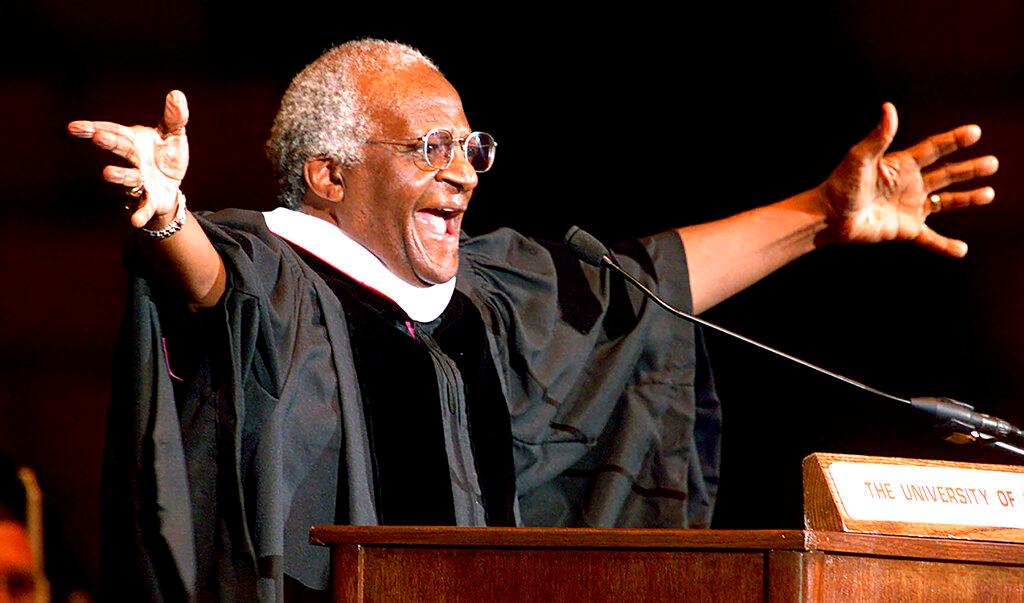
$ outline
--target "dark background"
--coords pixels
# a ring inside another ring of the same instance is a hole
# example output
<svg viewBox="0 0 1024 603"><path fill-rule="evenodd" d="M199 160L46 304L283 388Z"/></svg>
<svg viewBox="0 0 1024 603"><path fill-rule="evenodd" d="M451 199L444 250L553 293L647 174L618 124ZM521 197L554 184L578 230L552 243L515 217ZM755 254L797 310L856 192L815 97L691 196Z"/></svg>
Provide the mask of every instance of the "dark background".
<svg viewBox="0 0 1024 603"><path fill-rule="evenodd" d="M262 149L279 99L293 74L334 43L366 35L413 43L434 59L461 93L472 126L492 132L502 145L495 168L483 177L464 227L472 234L508 224L536 236L557 237L575 222L607 238L632 236L729 215L816 186L876 121L886 99L901 111L896 147L963 123L978 122L986 133L975 154L998 154L1002 172L987 181L998 190L996 205L929 219L938 231L968 240L972 250L964 261L947 260L907 244L824 248L707 313L707 318L899 395L948 395L1024 424L1020 301L1024 283L1019 273L1022 221L1019 141L1024 133L1024 4L1008 0L981 3L924 1L816 3L816 7L744 9L731 5L663 12L636 6L566 14L514 4L420 5L406 16L397 6L378 14L294 3L211 8L197 0L151 3L118 0L104 3L6 2L0 10L0 193L0 272L0 450L37 469L47 500L50 573L59 586L91 588L96 572L98 485L112 351L123 301L121 190L100 181L105 154L63 133L67 121L82 118L153 124L167 89L180 88L189 97L192 162L183 187L193 209L273 207L273 185ZM946 445L912 412L711 334L709 339L725 411L723 475L715 528L791 528L801 526L800 461L812 451L1014 462L1011 457Z"/></svg>

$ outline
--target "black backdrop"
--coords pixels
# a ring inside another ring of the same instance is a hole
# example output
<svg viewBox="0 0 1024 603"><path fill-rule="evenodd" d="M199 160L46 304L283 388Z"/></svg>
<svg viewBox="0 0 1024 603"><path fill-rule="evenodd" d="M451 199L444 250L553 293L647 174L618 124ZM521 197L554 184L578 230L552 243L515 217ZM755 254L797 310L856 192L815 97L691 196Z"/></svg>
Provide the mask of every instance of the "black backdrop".
<svg viewBox="0 0 1024 603"><path fill-rule="evenodd" d="M378 13L312 5L208 7L197 0L151 3L118 0L105 3L13 2L0 9L0 105L5 141L0 147L0 262L5 284L0 310L0 450L37 469L48 497L51 574L60 586L91 588L96 572L98 480L110 361L122 300L120 191L101 182L102 153L64 135L64 123L80 117L149 124L157 118L167 89L181 88L190 98L192 161L184 187L194 209L273 206L272 182L262 150L279 97L293 74L332 44L365 35L415 44L436 61L461 93L472 126L492 132L502 145L494 171L483 176L464 227L473 234L507 224L535 236L557 237L575 222L606 238L631 236L720 217L804 190L821 182L847 149L873 127L885 99L895 102L902 118L896 146L962 123L978 122L986 132L978 152L999 154L1003 171L989 181L999 192L994 206L932 218L929 223L972 244L967 260L949 261L906 244L822 249L707 313L705 317L897 394L956 396L1016 422L1024 422L1017 368L1022 359L1017 258L1021 250L1017 141L1023 133L1024 8L1009 0L971 7L965 2L842 2L812 7L741 9L730 5L663 11L623 4L610 11L545 9L513 4L392 8ZM800 527L800 459L812 451L1013 462L1002 456L945 445L911 412L711 334L709 340L725 411L724 466L715 528Z"/></svg>

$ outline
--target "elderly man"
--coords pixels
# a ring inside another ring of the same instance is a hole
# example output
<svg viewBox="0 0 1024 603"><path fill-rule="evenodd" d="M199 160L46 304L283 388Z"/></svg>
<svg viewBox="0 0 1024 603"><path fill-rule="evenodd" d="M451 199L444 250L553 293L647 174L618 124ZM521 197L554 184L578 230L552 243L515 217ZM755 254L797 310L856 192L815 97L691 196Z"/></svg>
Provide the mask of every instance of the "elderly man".
<svg viewBox="0 0 1024 603"><path fill-rule="evenodd" d="M116 384L110 415L105 476L105 587L147 598L190 595L241 598L281 596L286 581L296 587L327 588L327 552L306 545L306 528L314 523L482 525L708 526L717 478L718 410L697 331L653 309L618 281L573 259L560 246L534 242L506 229L474 240L461 235L461 220L482 173L491 168L497 145L490 135L471 130L455 90L428 59L404 45L365 39L333 48L300 72L284 96L267 149L279 175L282 208L263 214L236 210L201 217L188 213L180 187L188 162L186 97L176 90L168 95L159 128L75 121L68 131L126 159L131 167L108 166L103 178L126 187L136 200L128 213L139 234L131 262L133 301L123 335L121 369L134 379ZM879 126L851 152L824 184L808 192L722 221L673 231L616 248L622 264L672 301L699 313L820 245L834 241L912 240L953 257L967 253L965 244L938 235L924 224L930 211L991 202L993 190L934 193L951 183L996 172L996 160L988 156L921 172L942 156L979 140L976 125L935 135L903 152L885 154L896 130L896 110L886 103Z"/></svg>

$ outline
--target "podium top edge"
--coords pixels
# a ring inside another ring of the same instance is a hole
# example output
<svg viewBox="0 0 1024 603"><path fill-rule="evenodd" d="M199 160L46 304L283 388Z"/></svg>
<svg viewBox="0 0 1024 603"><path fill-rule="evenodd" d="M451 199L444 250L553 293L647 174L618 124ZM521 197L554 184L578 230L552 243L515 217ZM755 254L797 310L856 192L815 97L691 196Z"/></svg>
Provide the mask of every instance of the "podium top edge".
<svg viewBox="0 0 1024 603"><path fill-rule="evenodd" d="M960 540L948 538L893 536L805 530L719 530L548 528L521 527L516 528L443 527L421 526L343 526L321 525L310 528L310 543L323 546L461 548L527 548L620 549L680 551L749 551L753 553L784 551L862 554L902 558L993 562L1024 565L1024 544Z"/></svg>

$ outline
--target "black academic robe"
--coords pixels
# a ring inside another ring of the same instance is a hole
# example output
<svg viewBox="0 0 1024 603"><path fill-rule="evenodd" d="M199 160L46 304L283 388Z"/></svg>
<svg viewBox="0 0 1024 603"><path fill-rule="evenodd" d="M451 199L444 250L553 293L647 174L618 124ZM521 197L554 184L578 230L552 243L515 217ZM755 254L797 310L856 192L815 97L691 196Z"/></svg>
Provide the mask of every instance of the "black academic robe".
<svg viewBox="0 0 1024 603"><path fill-rule="evenodd" d="M307 545L307 527L344 517L358 526L379 524L366 424L345 314L337 295L291 246L268 230L261 214L233 209L199 219L226 263L228 286L219 308L190 317L159 288L142 263L129 258L130 298L119 346L114 393L109 414L103 485L102 589L105 595L145 600L177 599L196 594L232 599L274 600L281 596L285 574L314 589L327 587L328 551ZM509 413L520 522L527 525L617 527L707 527L717 486L720 413L697 331L652 305L610 274L580 263L558 245L543 245L506 229L462 242L457 289L479 313ZM676 233L671 232L616 248L620 262L671 303L691 307L684 251ZM479 516L461 523L481 525Z"/></svg>

